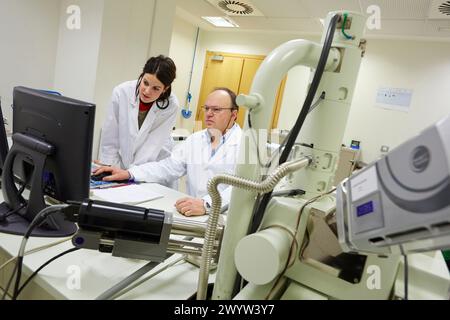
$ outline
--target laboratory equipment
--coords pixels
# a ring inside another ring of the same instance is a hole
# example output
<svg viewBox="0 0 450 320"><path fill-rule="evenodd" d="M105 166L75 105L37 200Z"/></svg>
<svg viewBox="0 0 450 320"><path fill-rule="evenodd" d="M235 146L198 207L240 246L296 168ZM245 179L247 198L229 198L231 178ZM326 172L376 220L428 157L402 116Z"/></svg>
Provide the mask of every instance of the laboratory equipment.
<svg viewBox="0 0 450 320"><path fill-rule="evenodd" d="M450 117L448 116L399 146L377 161L370 164L361 171L340 183L337 190L338 203L336 216L340 242L342 247L351 252L365 252L383 254L402 254L450 248Z"/></svg>
<svg viewBox="0 0 450 320"><path fill-rule="evenodd" d="M345 252L350 243L340 246L335 220L342 219L342 210L336 211L336 206L341 207L343 197L335 198L333 180L338 156L341 146L361 61L365 52L366 41L362 37L365 21L364 16L358 13L341 11L329 13L325 23L325 33L320 44L302 40L293 40L282 45L269 54L257 71L249 94L238 96L238 103L249 108L245 130L254 131L268 127L278 85L287 72L297 64L314 68L308 94L296 124L290 132L290 138L280 159L284 161L288 156L291 161L307 157L311 160L307 167L288 175L283 187L304 190L306 194L296 197L273 197L268 190L263 192L257 188L245 188L234 183L212 296L206 296L208 265L200 270L197 298L202 299L392 299L404 297L404 292L398 289L403 280L400 270L402 256L397 252L379 255L367 249L364 237L353 248L354 253ZM450 278L439 250L413 256L409 264L409 272L413 274L410 296L417 299L448 299ZM237 164L236 177L254 183L264 180L260 161L253 163ZM242 142L240 151L242 156L263 153L256 142L250 139L250 143ZM426 214L421 216L427 227L436 222L444 234L447 229L444 210L438 220L427 220ZM437 249L447 245L449 238L444 235L436 246L422 248ZM362 213L370 211L370 199L360 204ZM417 150L417 165L421 167L425 151ZM374 275L373 270L379 271L376 288L370 285ZM322 101L308 114L314 101L318 102L322 96ZM203 259L209 260L208 248L204 248ZM433 200L423 195L428 205L435 205ZM447 178L449 170L447 161L443 169ZM227 182L228 176L221 176L222 183ZM218 210L212 210L211 216L217 214ZM437 140L429 140L432 145ZM212 223L210 229L215 230Z"/></svg>

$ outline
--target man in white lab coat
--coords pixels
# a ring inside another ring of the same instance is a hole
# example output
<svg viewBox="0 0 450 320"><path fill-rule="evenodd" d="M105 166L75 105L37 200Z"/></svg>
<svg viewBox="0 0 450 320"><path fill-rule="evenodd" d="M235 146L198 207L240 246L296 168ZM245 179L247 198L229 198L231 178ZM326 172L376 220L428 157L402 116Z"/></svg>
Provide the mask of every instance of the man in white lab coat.
<svg viewBox="0 0 450 320"><path fill-rule="evenodd" d="M191 197L179 199L175 205L180 213L188 216L205 214L211 204L211 200L207 192L207 183L213 176L223 173L233 174L237 161L242 129L235 123L239 107L236 104L236 95L230 90L226 88L218 88L209 94L203 107L205 114L205 124L207 129L197 132L188 137L186 141L176 147L171 156L163 160L134 166L127 170L114 167L102 167L96 170L93 174L99 174L103 172L110 172L111 176L106 176L103 180L107 181L133 179L137 181L154 182L166 184L187 174L187 192ZM221 184L219 190L223 199L223 206L229 202L231 187Z"/></svg>

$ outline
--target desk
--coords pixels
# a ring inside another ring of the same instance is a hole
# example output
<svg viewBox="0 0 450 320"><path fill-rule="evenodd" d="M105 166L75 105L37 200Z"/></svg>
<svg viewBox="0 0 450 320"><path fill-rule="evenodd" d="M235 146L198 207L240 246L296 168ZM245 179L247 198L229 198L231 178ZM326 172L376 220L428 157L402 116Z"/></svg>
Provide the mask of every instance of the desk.
<svg viewBox="0 0 450 320"><path fill-rule="evenodd" d="M93 299L146 264L147 261L129 259L114 257L109 253L102 253L92 250L83 249L70 253L56 260L43 269L19 296L20 299ZM119 299L152 299L169 300L186 299L197 292L198 268L187 262L182 261L120 297ZM184 217L177 213L174 204L177 199L186 195L175 190L156 184L148 184L141 185L165 196L139 205L173 212L178 219ZM56 255L72 247L71 241L67 241L54 247L24 257L23 276L24 280L42 264ZM22 237L8 234L0 234L0 264L12 257L17 255ZM27 242L27 251L36 247L55 242L58 238L33 238ZM5 288L14 265L10 264L7 268L0 271L0 287ZM181 256L179 254L175 254L160 264L149 273L155 272ZM74 288L70 281L77 272L80 276L80 289ZM205 221L207 216L186 218L185 219Z"/></svg>

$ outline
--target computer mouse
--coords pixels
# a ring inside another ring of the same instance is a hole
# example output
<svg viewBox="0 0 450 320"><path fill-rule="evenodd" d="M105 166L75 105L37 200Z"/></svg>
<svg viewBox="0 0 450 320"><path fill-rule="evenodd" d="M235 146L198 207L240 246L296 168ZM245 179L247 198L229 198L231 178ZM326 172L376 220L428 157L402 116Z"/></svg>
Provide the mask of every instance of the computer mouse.
<svg viewBox="0 0 450 320"><path fill-rule="evenodd" d="M108 176L112 174L111 172L105 172L95 175L91 175L91 179L94 181L102 181L104 177Z"/></svg>

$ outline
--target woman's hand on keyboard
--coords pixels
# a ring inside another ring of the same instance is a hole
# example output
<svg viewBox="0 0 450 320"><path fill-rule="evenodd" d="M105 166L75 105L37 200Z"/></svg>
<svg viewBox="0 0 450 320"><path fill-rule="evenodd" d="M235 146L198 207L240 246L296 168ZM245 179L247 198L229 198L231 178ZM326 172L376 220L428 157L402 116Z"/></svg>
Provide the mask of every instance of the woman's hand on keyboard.
<svg viewBox="0 0 450 320"><path fill-rule="evenodd" d="M93 171L92 175L98 175L104 173L110 173L110 175L104 177L102 181L114 181L129 180L130 178L130 173L126 170L120 169L122 168L107 166L102 166Z"/></svg>

